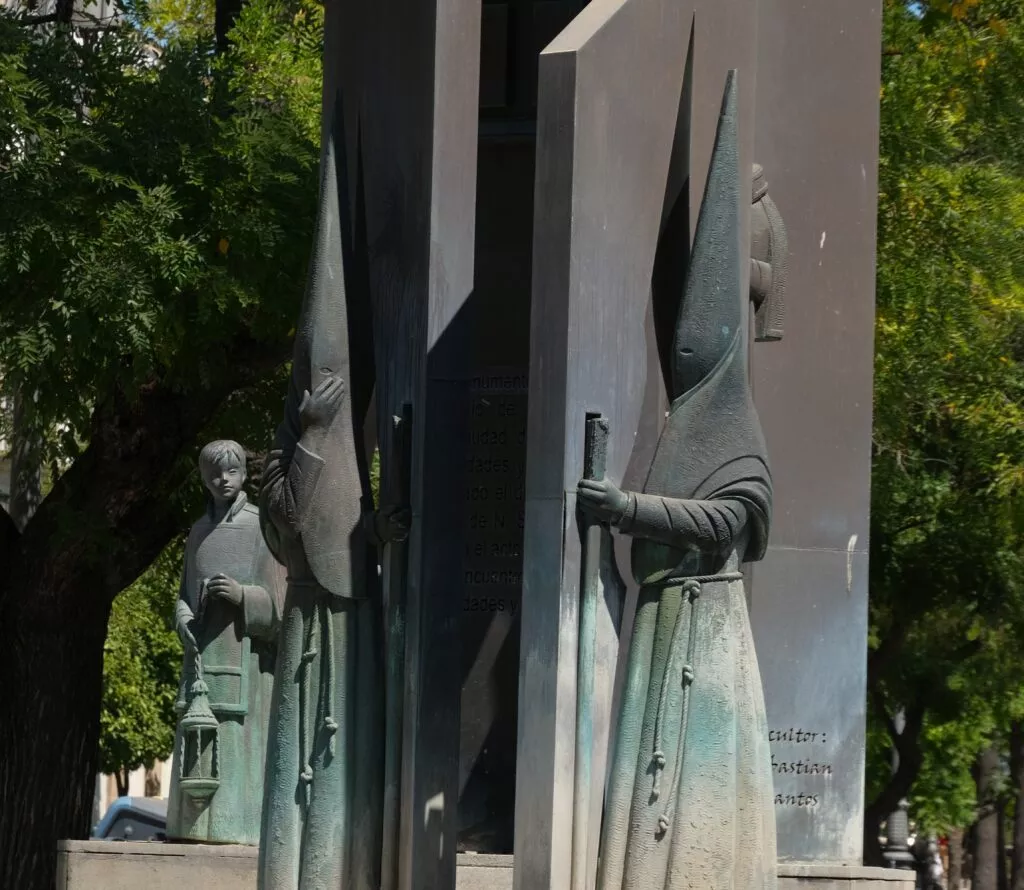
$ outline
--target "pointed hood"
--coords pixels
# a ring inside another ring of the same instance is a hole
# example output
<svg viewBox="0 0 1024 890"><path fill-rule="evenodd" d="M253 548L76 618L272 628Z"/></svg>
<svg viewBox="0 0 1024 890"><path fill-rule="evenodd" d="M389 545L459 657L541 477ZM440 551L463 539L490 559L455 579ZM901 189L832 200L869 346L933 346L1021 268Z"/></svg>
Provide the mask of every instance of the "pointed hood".
<svg viewBox="0 0 1024 890"><path fill-rule="evenodd" d="M293 507L306 563L318 583L335 596L360 598L368 595L370 584L368 546L361 520L366 492L359 459L363 436L357 434L352 395L355 389L351 380L349 299L367 299L366 293L351 293L351 278L346 272L346 254L351 255L350 207L340 100L336 105L322 156L319 206L306 290L295 335L292 370L282 421L265 471L261 495L261 522L269 548L280 561L287 562L283 544L269 519L265 503L273 486L283 484L297 451L303 450L300 408L304 392L312 392L327 377L338 375L346 382L345 400L329 427L321 455L305 454L306 473L317 467L315 481L308 481Z"/></svg>
<svg viewBox="0 0 1024 890"><path fill-rule="evenodd" d="M750 538L743 556L749 560L760 559L766 546L771 504L771 484L761 427L752 400L748 376L748 295L742 292L742 262L748 262L740 246L740 214L750 210L746 177L739 176L736 73L731 71L726 82L713 152L683 290L678 289L681 276L667 276L659 286L674 284L678 306L668 362L671 372L671 409L656 450L644 489L647 493L682 499L740 498L750 511ZM645 577L651 565L675 558L663 545L637 539L634 543L634 568L639 557ZM670 226L663 231L663 239L680 238L685 233ZM658 249L685 251L688 245L665 242ZM671 299L672 293L661 293L661 300Z"/></svg>
<svg viewBox="0 0 1024 890"><path fill-rule="evenodd" d="M322 162L319 202L313 249L307 275L307 286L296 330L292 373L295 386L301 396L303 389L312 392L323 379L334 374L340 374L350 387L348 327L344 241L349 206L343 190L347 187L348 175L344 167L344 141L340 111L336 107Z"/></svg>
<svg viewBox="0 0 1024 890"><path fill-rule="evenodd" d="M735 71L730 71L727 77L711 162L697 224L684 293L674 332L671 369L673 398L678 398L701 383L740 339L745 306L741 293L742 269L739 239L741 206L737 135L737 96Z"/></svg>

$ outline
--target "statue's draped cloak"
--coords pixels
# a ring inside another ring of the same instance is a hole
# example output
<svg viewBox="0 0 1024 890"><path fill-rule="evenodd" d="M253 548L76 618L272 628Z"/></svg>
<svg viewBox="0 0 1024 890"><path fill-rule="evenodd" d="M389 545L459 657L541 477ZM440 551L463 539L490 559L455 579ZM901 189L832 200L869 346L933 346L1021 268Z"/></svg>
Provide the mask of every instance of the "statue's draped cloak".
<svg viewBox="0 0 1024 890"><path fill-rule="evenodd" d="M371 890L378 887L382 790L381 621L378 598L335 596L319 583L306 564L295 516L318 480L324 459L303 446L300 439L292 453L275 451L267 465L260 507L288 565L289 577L281 630L268 753L258 887L264 890Z"/></svg>
<svg viewBox="0 0 1024 890"><path fill-rule="evenodd" d="M748 305L740 291L738 221L740 202L735 136L735 85L730 78L673 343L671 362L673 401L642 493L632 493L619 529L633 537L633 572L641 586L631 640L603 825L598 890L772 890L776 887L773 791L764 703L740 570L741 562L763 557L771 513L771 483L763 438L747 380Z"/></svg>
<svg viewBox="0 0 1024 890"><path fill-rule="evenodd" d="M188 620L201 611L196 632L211 706L219 721L218 733L219 787L208 803L196 803L181 791L180 780L182 733L177 729L168 806L168 836L173 839L254 845L259 843L265 751L274 673L277 629L284 597L284 573L263 542L256 508L248 503L243 492L219 522L209 513L194 524L187 539L177 613ZM244 588L241 606L211 597L200 607L201 582L220 572L233 578ZM187 705L194 676L194 661L186 652L177 704L179 720Z"/></svg>
<svg viewBox="0 0 1024 890"><path fill-rule="evenodd" d="M383 781L383 635L378 584L364 517L366 482L358 451L360 419L353 407L341 221L348 204L337 191L347 177L336 169L335 145L342 145L337 120L324 157L320 210L308 289L298 325L292 371L284 413L262 480L260 514L268 546L288 568L287 594L282 617L266 766L265 792L257 887L263 890L379 890ZM327 430L303 430L300 410L303 394L333 374L345 379L345 399Z"/></svg>

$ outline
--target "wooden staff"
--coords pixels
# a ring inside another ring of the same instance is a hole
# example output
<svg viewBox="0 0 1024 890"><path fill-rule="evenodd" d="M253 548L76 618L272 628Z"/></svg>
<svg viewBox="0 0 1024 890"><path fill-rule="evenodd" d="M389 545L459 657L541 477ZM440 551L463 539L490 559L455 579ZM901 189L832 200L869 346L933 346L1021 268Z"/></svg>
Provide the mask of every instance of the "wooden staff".
<svg viewBox="0 0 1024 890"><path fill-rule="evenodd" d="M403 731L408 563L408 541L387 543L383 568L383 584L387 595L386 688L386 718L382 856L381 863L381 890L397 890ZM395 416L391 450L397 461L396 503L403 508L408 506L411 488L412 438L411 434L412 414L411 405L404 405L401 418Z"/></svg>
<svg viewBox="0 0 1024 890"><path fill-rule="evenodd" d="M600 585L601 525L596 519L582 517L581 589L577 673L577 700L574 783L571 890L587 890L590 800L592 781L594 676L596 652L596 631ZM584 478L601 481L605 476L608 431L608 420L601 415L587 414L585 431Z"/></svg>

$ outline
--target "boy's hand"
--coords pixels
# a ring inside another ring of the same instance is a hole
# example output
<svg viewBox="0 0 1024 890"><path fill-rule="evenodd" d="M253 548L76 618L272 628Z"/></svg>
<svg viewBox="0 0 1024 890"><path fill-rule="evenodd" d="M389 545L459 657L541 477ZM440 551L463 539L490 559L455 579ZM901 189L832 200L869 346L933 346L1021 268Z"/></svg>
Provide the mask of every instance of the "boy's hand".
<svg viewBox="0 0 1024 890"><path fill-rule="evenodd" d="M217 574L209 579L207 583L207 589L210 594L221 598L235 605L241 605L243 597L243 590L241 585L234 579L222 574Z"/></svg>

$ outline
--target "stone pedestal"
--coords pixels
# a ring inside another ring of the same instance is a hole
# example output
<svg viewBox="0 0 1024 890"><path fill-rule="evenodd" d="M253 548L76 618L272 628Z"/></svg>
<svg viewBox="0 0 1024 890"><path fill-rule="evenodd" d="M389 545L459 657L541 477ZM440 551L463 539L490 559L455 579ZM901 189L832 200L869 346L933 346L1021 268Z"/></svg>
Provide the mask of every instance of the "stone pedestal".
<svg viewBox="0 0 1024 890"><path fill-rule="evenodd" d="M825 866L809 864L779 863L779 890L915 890L915 872L894 869L853 866Z"/></svg>
<svg viewBox="0 0 1024 890"><path fill-rule="evenodd" d="M79 841L63 841L58 844L57 890L191 890L195 888L215 888L219 890L255 890L258 852L255 847L200 845L146 842ZM512 890L512 856L459 855L457 865L456 890Z"/></svg>
<svg viewBox="0 0 1024 890"><path fill-rule="evenodd" d="M219 890L254 890L256 883L257 849L253 847L230 845L220 846L148 842L88 841L60 841L58 845L57 890L182 890L186 888L210 887Z"/></svg>
<svg viewBox="0 0 1024 890"><path fill-rule="evenodd" d="M210 887L220 890L255 890L257 851L254 847L198 845L142 842L63 841L58 844L57 890L179 890L183 888ZM782 863L779 869L779 890L914 890L914 873L902 870L854 867L835 867ZM457 856L456 890L512 890L513 856L468 854Z"/></svg>

